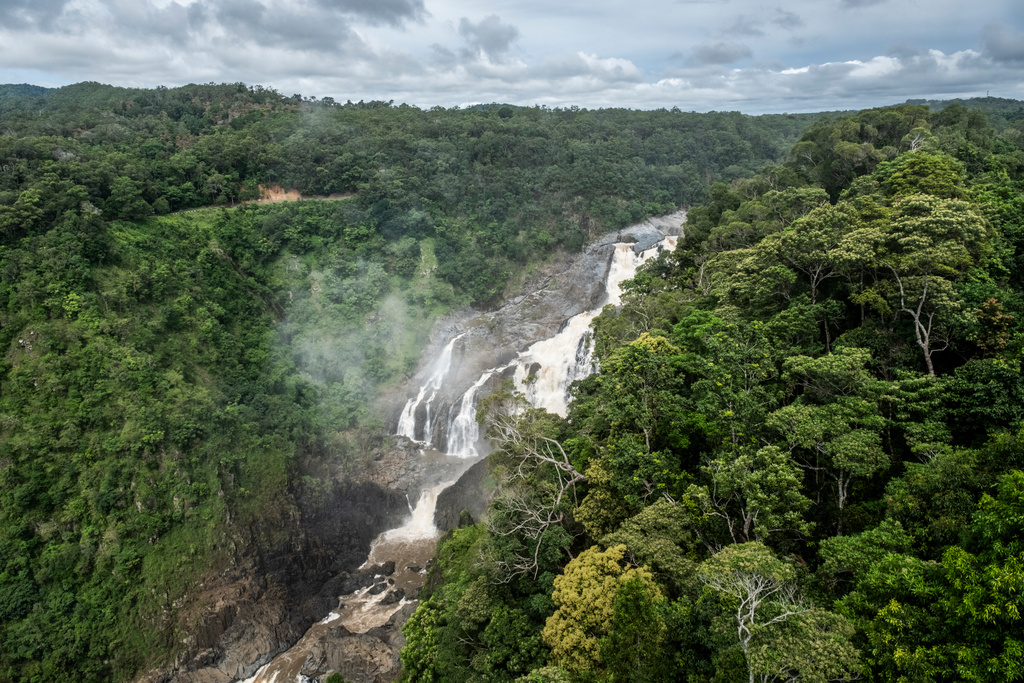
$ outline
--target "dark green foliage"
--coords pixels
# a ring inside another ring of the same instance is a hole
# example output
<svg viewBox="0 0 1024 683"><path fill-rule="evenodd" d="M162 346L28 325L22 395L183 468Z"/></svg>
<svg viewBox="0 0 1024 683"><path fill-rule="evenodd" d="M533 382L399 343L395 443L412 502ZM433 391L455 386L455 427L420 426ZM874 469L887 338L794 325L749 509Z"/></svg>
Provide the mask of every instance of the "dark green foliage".
<svg viewBox="0 0 1024 683"><path fill-rule="evenodd" d="M549 620L543 632L553 658L533 673L533 680L735 680L1016 681L1024 676L1021 484L1024 384L1021 378L1021 252L1024 122L1001 105L992 128L981 113L954 104L935 114L922 106L901 106L816 122L795 146L789 160L750 179L712 185L705 205L691 209L678 250L647 264L624 289L623 307L606 309L593 323L601 373L576 384L567 419L548 435L563 446L576 479L563 496L574 500L559 524L572 539L561 558L558 606L600 626L587 635L567 629L564 618ZM650 572L663 599L627 581L606 610L619 563L594 565L593 544L621 550L628 569ZM536 468L532 480L506 483L522 502L567 480L553 468ZM527 410L496 445L505 458L523 430L545 418ZM583 588L563 594L569 576ZM588 638L602 636L599 657Z"/></svg>
<svg viewBox="0 0 1024 683"><path fill-rule="evenodd" d="M437 237L438 275L476 303L496 302L504 278L493 276L547 255L553 247L577 249L595 235L700 199L710 179L750 173L779 157L812 116L743 117L737 114L695 114L676 111L556 110L517 107L423 110L380 103L337 104L282 97L273 91L236 84L191 86L147 91L80 83L55 90L40 98L12 96L0 110L8 135L0 138L1 193L20 189L26 179L68 179L85 190L81 197L109 217L130 219L213 204L229 204L257 197L260 185L276 184L314 196L351 192L385 239Z"/></svg>
<svg viewBox="0 0 1024 683"><path fill-rule="evenodd" d="M332 478L353 467L382 428L373 403L379 389L411 375L434 317L460 305L498 303L512 274L557 249L577 249L597 234L707 198L691 211L680 248L653 261L625 286L624 305L595 321L595 348L603 372L576 385L568 420L520 409L506 411L497 474L508 473L486 526L461 527L443 543L423 602L408 626L403 662L410 680L736 680L752 674L813 680L846 676L857 657L868 680L1016 680L1020 678L1021 514L1021 276L1024 271L1024 118L1006 103L986 103L992 125L978 109L908 105L837 118L486 106L460 110L310 101L236 83L137 91L86 83L42 93L9 86L0 91L0 562L0 680L121 681L173 656L181 641L176 603L191 583L293 532L297 496L330 489ZM596 543L626 550L596 577L636 572L650 583L592 587L596 599L558 597L581 613L603 605L587 667L573 673L549 665L551 648L572 662L563 640L544 642L556 578ZM736 610L748 579L778 586L760 613L765 630L744 642ZM245 203L271 184L334 200L261 207Z"/></svg>
<svg viewBox="0 0 1024 683"><path fill-rule="evenodd" d="M0 680L121 680L174 654L179 645L177 601L200 574L248 557L290 530L296 494L326 490L380 435L377 390L412 374L434 317L456 306L497 302L512 272L559 249L577 249L595 235L696 200L716 175L750 172L779 157L812 116L780 117L502 107L426 111L381 103L320 103L236 83L136 90L84 83L51 90L5 85L0 92L0 421ZM525 580L515 588L533 606L512 608L477 633L488 655L479 660L480 671L528 671L544 657L536 627L550 608L550 572L539 590ZM262 208L243 204L271 185L339 199ZM548 573L571 540L563 529L553 529L541 538Z"/></svg>

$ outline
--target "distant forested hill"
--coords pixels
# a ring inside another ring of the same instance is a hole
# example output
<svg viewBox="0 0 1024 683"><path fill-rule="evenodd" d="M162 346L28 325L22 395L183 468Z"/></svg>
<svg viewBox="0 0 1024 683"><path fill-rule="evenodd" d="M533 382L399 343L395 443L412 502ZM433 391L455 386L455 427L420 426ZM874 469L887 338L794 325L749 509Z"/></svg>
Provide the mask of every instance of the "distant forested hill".
<svg viewBox="0 0 1024 683"><path fill-rule="evenodd" d="M907 105L817 121L804 132L785 161L748 178L713 185L704 203L690 210L681 246L644 266L627 288L620 310L609 306L593 325L601 372L575 384L567 420L530 408L514 393L495 394L480 411L495 442L494 474L505 479L485 523L458 529L440 547L429 593L407 625L403 663L410 680L474 681L1024 681L1024 378L1024 121L1001 115L1020 104L1001 107L997 131L982 112L954 103L939 110Z"/></svg>
<svg viewBox="0 0 1024 683"><path fill-rule="evenodd" d="M26 84L0 84L0 100L10 98L41 97L53 91L53 89L44 87Z"/></svg>
<svg viewBox="0 0 1024 683"><path fill-rule="evenodd" d="M317 516L383 432L372 402L378 392L412 373L435 316L465 305L489 306L499 301L509 279L557 249L576 249L599 233L703 199L712 183L743 178L784 159L789 147L816 117L498 106L426 110L380 102L337 104L233 84L136 91L85 82L36 96L0 98L0 548L0 681L104 681L125 679L179 651L196 614L189 598L205 576L224 570L260 572L274 551L327 553L302 558L310 576L332 570L331 548L318 547L302 521ZM260 196L260 186L276 186L335 199L272 205L243 204Z"/></svg>

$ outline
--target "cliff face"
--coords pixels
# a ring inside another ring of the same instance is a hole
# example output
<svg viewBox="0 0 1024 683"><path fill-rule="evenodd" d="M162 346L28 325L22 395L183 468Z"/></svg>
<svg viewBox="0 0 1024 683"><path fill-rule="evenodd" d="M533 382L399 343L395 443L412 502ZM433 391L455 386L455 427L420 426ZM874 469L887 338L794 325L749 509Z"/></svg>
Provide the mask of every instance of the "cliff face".
<svg viewBox="0 0 1024 683"><path fill-rule="evenodd" d="M490 476L488 459L486 458L471 466L454 484L443 491L438 497L434 517L434 524L442 533L457 528L464 523L475 523L481 521L493 498L495 491L495 486ZM468 513L470 519L465 519L463 512Z"/></svg>
<svg viewBox="0 0 1024 683"><path fill-rule="evenodd" d="M411 458L418 450L402 439L376 449L373 459L349 481L338 483L331 492L315 501L299 499L291 539L268 548L252 528L253 546L264 549L243 554L232 567L208 576L185 599L181 607L179 631L186 634L183 651L169 668L147 673L139 680L146 683L218 683L248 678L275 655L291 647L313 625L339 606L337 597L373 585L382 567L356 568L365 562L372 540L383 530L397 526L408 513L409 499L417 491L418 463Z"/></svg>

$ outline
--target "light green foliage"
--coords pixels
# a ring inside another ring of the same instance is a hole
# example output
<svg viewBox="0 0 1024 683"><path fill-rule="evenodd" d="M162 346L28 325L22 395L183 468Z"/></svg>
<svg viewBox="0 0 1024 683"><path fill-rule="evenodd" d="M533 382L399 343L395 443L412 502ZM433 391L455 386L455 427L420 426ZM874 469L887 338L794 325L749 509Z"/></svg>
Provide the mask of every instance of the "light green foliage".
<svg viewBox="0 0 1024 683"><path fill-rule="evenodd" d="M590 490L580 504L573 512L576 521L582 524L590 538L599 538L615 530L629 515L629 508L612 486L613 472L605 459L594 459L586 471L587 482Z"/></svg>
<svg viewBox="0 0 1024 683"><path fill-rule="evenodd" d="M924 194L947 199L960 198L964 192L964 169L962 164L954 158L946 154L921 151L912 151L891 162L881 165L875 175L889 194L896 198L919 194ZM921 128L916 128L908 134L912 139L916 137L926 137Z"/></svg>
<svg viewBox="0 0 1024 683"><path fill-rule="evenodd" d="M704 584L724 597L727 610L733 613L734 642L742 650L750 681L815 681L846 680L856 677L859 654L849 641L855 631L843 617L811 606L805 602L795 584L796 574L792 566L776 558L769 549L757 542L728 546L703 563L698 570L698 575Z"/></svg>
<svg viewBox="0 0 1024 683"><path fill-rule="evenodd" d="M835 494L839 513L838 532L842 534L843 516L851 492L850 487L853 479L870 477L888 466L890 460L882 448L880 432L884 424L876 402L880 388L865 367L870 357L865 349L842 348L835 353L816 358L797 356L786 361L784 376L803 391L794 402L772 413L766 423L780 432L797 460L803 467L817 472L824 471L836 482Z"/></svg>
<svg viewBox="0 0 1024 683"><path fill-rule="evenodd" d="M627 591L643 591L650 600L660 600L661 593L649 571L643 568L623 567L622 563L626 552L624 544L603 551L596 546L585 551L567 565L563 574L555 579L552 597L558 609L547 621L542 633L544 640L551 648L551 658L554 663L572 672L581 672L604 669L604 665L601 654L601 638L611 633L616 615L615 604L619 589L632 580L637 583ZM648 621L646 636L658 633L663 626ZM619 618L630 621L630 628L638 627L633 619L624 614ZM618 637L631 638L630 634L620 633Z"/></svg>
<svg viewBox="0 0 1024 683"><path fill-rule="evenodd" d="M818 571L820 583L830 592L837 592L843 583L851 580L855 574L879 562L889 553L907 553L911 550L912 539L898 521L887 518L876 527L852 536L836 536L822 540L821 555L823 562Z"/></svg>
<svg viewBox="0 0 1024 683"><path fill-rule="evenodd" d="M684 505L671 503L665 500L659 500L636 515L622 523L618 530L601 539L601 544L606 547L625 545L628 551L639 563L650 568L661 584L671 588L674 594L682 594L692 585L695 571L694 552L697 540L693 531L690 516Z"/></svg>
<svg viewBox="0 0 1024 683"><path fill-rule="evenodd" d="M570 674L560 667L550 666L546 666L534 670L526 675L516 679L515 683L569 683L573 680Z"/></svg>
<svg viewBox="0 0 1024 683"><path fill-rule="evenodd" d="M756 450L743 447L715 458L703 468L710 483L706 485L693 485L686 491L686 498L694 504L709 521L700 532L706 543L712 547L725 540L725 535L716 533L719 525L724 527L728 540L736 544L755 540L766 541L773 535L807 535L813 526L802 515L811 503L801 491L802 473L785 452L776 446L767 446Z"/></svg>
<svg viewBox="0 0 1024 683"><path fill-rule="evenodd" d="M851 642L855 632L853 627L844 617L825 610L812 608L785 621L776 632L753 643L749 655L758 680L765 681L798 681L810 683L825 683L831 681L850 681L859 679L860 667L859 652Z"/></svg>
<svg viewBox="0 0 1024 683"><path fill-rule="evenodd" d="M878 279L874 285L865 289L854 301L871 305L884 315L906 316L912 324L913 335L922 352L930 375L935 375L932 353L947 348L954 328L968 326L974 322L969 314L955 285L990 257L992 251L989 234L982 218L972 206L960 200L939 198L929 195L914 194L896 199L891 221L876 246L875 263L892 277Z"/></svg>

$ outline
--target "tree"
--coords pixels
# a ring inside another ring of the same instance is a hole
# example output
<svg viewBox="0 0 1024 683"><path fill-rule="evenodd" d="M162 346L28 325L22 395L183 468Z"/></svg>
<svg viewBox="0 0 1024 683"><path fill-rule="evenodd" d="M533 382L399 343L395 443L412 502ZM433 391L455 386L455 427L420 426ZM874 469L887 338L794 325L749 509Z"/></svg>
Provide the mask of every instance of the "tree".
<svg viewBox="0 0 1024 683"><path fill-rule="evenodd" d="M679 595L687 588L692 580L696 565L692 557L697 542L691 516L684 505L662 499L657 501L621 524L617 530L601 539L601 544L606 547L624 544L634 563L649 567L660 583L670 589L671 593Z"/></svg>
<svg viewBox="0 0 1024 683"><path fill-rule="evenodd" d="M620 603L619 626L624 630L613 638L632 640L638 638L657 641L663 636L664 624L650 605L661 599L661 592L647 568L623 567L622 562L627 550L623 544L602 551L597 545L583 552L566 566L563 574L555 578L552 597L558 609L547 621L542 633L545 642L552 648L550 661L569 671L577 673L603 670L605 665L602 655L601 639L612 634L616 618L616 601L620 588L627 585ZM626 613L626 602L641 601L632 607L643 611L643 619L638 621L635 614Z"/></svg>
<svg viewBox="0 0 1024 683"><path fill-rule="evenodd" d="M916 342L922 352L930 376L936 375L932 355L949 347L953 327L969 325L972 321L955 285L972 269L983 264L992 252L988 230L983 219L972 206L964 201L917 194L899 198L894 205L894 214L877 247L875 261L882 270L891 273L893 279L880 279L864 293L858 295L855 301L874 304L876 308L897 318L903 315L910 317Z"/></svg>
<svg viewBox="0 0 1024 683"><path fill-rule="evenodd" d="M552 435L557 417L539 409L532 408L520 392L511 392L505 388L482 400L478 408L478 415L485 426L485 432L495 446L506 479L494 503L495 511L488 517L488 529L492 534L510 539L511 543L502 545L503 555L497 561L507 580L522 574L530 574L536 579L542 563L542 552L546 543L551 551L568 543L570 537L561 526L570 508L578 504L575 486L588 478L576 469L562 445Z"/></svg>
<svg viewBox="0 0 1024 683"><path fill-rule="evenodd" d="M666 668L666 658L662 656L662 648L666 635L665 621L659 611L660 596L656 593L637 575L623 581L617 588L613 604L613 615L609 632L600 642L601 659L608 672L610 680L637 683L647 683L656 679L659 669Z"/></svg>
<svg viewBox="0 0 1024 683"><path fill-rule="evenodd" d="M702 468L710 482L705 485L693 485L687 490L685 501L697 508L705 518L716 519L723 524L731 542L765 541L774 534L785 533L802 536L810 532L813 526L802 517L810 502L801 492L802 474L786 453L776 446L766 446L759 449L740 447L730 452L718 455ZM713 526L697 524L696 528L709 549L713 551L721 547Z"/></svg>
<svg viewBox="0 0 1024 683"><path fill-rule="evenodd" d="M835 206L826 204L815 209L758 246L769 252L773 260L781 261L804 276L810 289L811 305L817 304L821 287L830 279L840 277L839 264L836 253L841 247L844 235L856 224L856 216L847 205L841 203Z"/></svg>
<svg viewBox="0 0 1024 683"><path fill-rule="evenodd" d="M880 432L884 425L875 400L879 387L865 367L871 356L865 349L842 348L835 353L817 358L798 356L787 360L784 366L784 376L804 391L793 403L774 412L768 417L767 424L781 433L788 443L790 451L805 469L813 473L816 480L821 474L835 480L838 511L837 534L843 533L843 517L850 493L851 482L856 478L866 478L887 467L889 460L881 446Z"/></svg>
<svg viewBox="0 0 1024 683"><path fill-rule="evenodd" d="M705 585L722 596L734 612L736 642L743 653L750 683L845 680L855 677L859 654L849 641L854 631L843 617L813 607L802 597L795 582L796 572L791 565L776 558L768 548L758 542L728 546L704 562L698 569L698 576Z"/></svg>
<svg viewBox="0 0 1024 683"><path fill-rule="evenodd" d="M118 176L111 185L111 193L105 204L108 213L112 218L133 219L143 218L152 214L154 209L143 199L138 182L126 176Z"/></svg>

